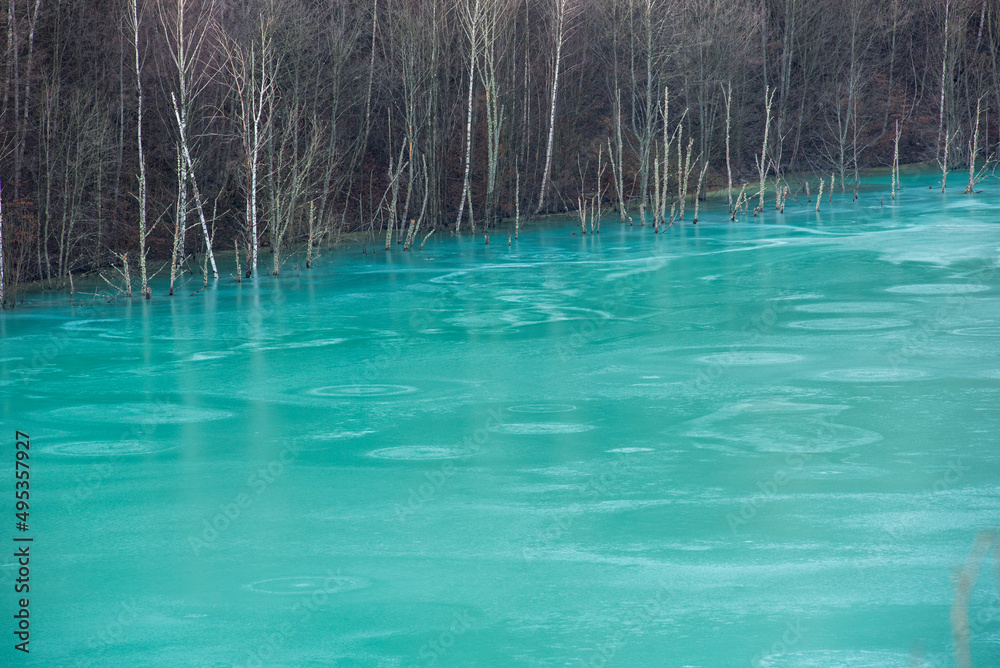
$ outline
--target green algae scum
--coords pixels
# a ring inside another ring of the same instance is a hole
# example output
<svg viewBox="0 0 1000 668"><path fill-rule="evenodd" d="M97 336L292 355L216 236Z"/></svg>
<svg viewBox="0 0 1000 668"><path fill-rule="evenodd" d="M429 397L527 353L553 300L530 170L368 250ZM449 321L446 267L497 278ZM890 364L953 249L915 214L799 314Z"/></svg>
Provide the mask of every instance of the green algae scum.
<svg viewBox="0 0 1000 668"><path fill-rule="evenodd" d="M953 665L963 642L975 667L1000 664L1000 609L993 530L1000 519L1000 196L995 184L972 196L926 188L938 175L905 177L902 197L882 203L887 177L870 177L857 200L839 192L817 212L808 204L730 222L724 205L709 201L696 227L685 221L659 231L606 219L599 235L583 235L574 220L528 226L511 245L439 232L419 251L364 254L354 247L326 252L314 266L241 283L222 279L195 296L167 297L162 277L153 281L155 299L70 302L65 294L30 296L24 308L0 313L5 557L0 558L5 666L602 666L903 667ZM15 475L30 465L29 529L15 529ZM30 536L30 593L15 593L19 570L16 538ZM29 600L30 654L15 650L21 597ZM30 435L30 450L15 445L15 431Z"/></svg>

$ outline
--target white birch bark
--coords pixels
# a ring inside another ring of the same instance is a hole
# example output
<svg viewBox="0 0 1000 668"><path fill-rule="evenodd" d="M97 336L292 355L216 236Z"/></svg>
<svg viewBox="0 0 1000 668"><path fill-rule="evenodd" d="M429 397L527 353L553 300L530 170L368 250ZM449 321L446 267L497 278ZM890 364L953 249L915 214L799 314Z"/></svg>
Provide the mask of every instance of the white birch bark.
<svg viewBox="0 0 1000 668"><path fill-rule="evenodd" d="M131 26L133 30L133 39L137 92L137 144L139 167L139 259L141 283L141 295L150 298L150 293L147 281L146 250L147 226L146 214L147 196L147 189L144 152L142 137L143 105L141 71L139 48L139 31L138 0L130 0L131 18Z"/></svg>
<svg viewBox="0 0 1000 668"><path fill-rule="evenodd" d="M939 113L939 126L937 136L937 150L940 161L941 158L941 149L942 135L944 131L945 113L945 101L947 66L948 56L948 43L950 4L950 0L945 0L945 12L941 74L940 100ZM942 161L942 165L947 164L947 155ZM948 148L946 143L944 149L947 153Z"/></svg>
<svg viewBox="0 0 1000 668"><path fill-rule="evenodd" d="M213 272L213 277L218 279L218 272L212 248L212 244L203 207L192 160L190 154L186 134L186 124L182 119L175 95L171 93L172 102L179 130L183 161L183 168L186 172L191 185L199 218L203 233L206 250Z"/></svg>
<svg viewBox="0 0 1000 668"><path fill-rule="evenodd" d="M564 41L565 23L568 0L555 0L556 22L556 45L553 80L549 113L549 124L545 165L542 178L540 195L537 210L541 211L545 204L551 172L553 151L555 118L557 105L562 49Z"/></svg>
<svg viewBox="0 0 1000 668"><path fill-rule="evenodd" d="M473 97L479 42L479 32L481 13L481 5L480 0L475 0L475 4L471 11L466 14L467 28L470 34L470 48L469 81L467 103L466 136L465 143L465 162L463 184L455 226L456 231L460 229L466 199L470 197L469 184L471 161Z"/></svg>

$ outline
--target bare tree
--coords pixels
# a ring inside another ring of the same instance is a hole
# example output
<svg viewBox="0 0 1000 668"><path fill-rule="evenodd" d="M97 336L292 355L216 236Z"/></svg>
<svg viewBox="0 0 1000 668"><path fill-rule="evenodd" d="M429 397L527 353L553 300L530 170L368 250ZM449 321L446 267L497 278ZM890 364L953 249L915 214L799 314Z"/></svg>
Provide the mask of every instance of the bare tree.
<svg viewBox="0 0 1000 668"><path fill-rule="evenodd" d="M248 37L249 44L242 44L240 39L231 37L226 41L229 78L237 98L237 113L241 143L245 154L246 173L245 177L246 189L246 234L248 262L246 277L250 278L257 273L258 252L260 235L258 229L258 202L260 157L270 126L270 111L273 93L273 84L269 76L272 61L275 57L273 45L273 18L266 11L261 13L255 31Z"/></svg>
<svg viewBox="0 0 1000 668"><path fill-rule="evenodd" d="M885 109L883 120L882 135L887 131L890 112L892 106L896 56L897 48L897 40L899 36L901 27L908 18L908 13L902 4L902 0L890 0L888 11L891 25L890 32L890 41L888 50L889 60L888 71L887 94Z"/></svg>
<svg viewBox="0 0 1000 668"><path fill-rule="evenodd" d="M175 212L175 221L171 257L170 281L168 295L173 296L177 278L184 260L184 230L186 229L188 212L187 201L188 181L181 147L178 142L176 150L176 171L178 188Z"/></svg>
<svg viewBox="0 0 1000 668"><path fill-rule="evenodd" d="M937 135L936 156L943 166L947 164L947 156L942 156L942 139L945 134L945 108L949 66L951 61L949 49L949 29L951 0L945 0L944 9L944 25L942 33L941 81L940 92L939 121ZM946 181L946 167L944 167L943 181ZM943 149L947 152L947 141Z"/></svg>
<svg viewBox="0 0 1000 668"><path fill-rule="evenodd" d="M979 152L979 129L981 114L981 106L983 98L982 97L977 101L975 122L971 138L968 143L969 157L969 182L963 194L971 194L975 192L975 188L985 177L991 158L991 156L988 156L985 164L977 171L976 164Z"/></svg>
<svg viewBox="0 0 1000 668"><path fill-rule="evenodd" d="M283 262L284 244L293 224L302 218L309 194L314 188L314 167L323 145L324 129L310 114L302 91L292 89L278 111L275 130L268 145L269 171L268 178L270 183L272 207L270 214L270 241L273 263L272 274L278 276Z"/></svg>
<svg viewBox="0 0 1000 668"><path fill-rule="evenodd" d="M727 181L727 193L729 212L733 214L732 181L732 170L730 144L731 112L732 100L732 82L727 82L724 88L725 115L726 119L725 124L726 129L725 142Z"/></svg>
<svg viewBox="0 0 1000 668"><path fill-rule="evenodd" d="M739 63L748 50L752 34L746 27L752 24L753 11L745 0L691 0L682 4L680 16L684 30L671 41L683 44L676 56L677 66L682 72L682 86L678 87L684 94L698 133L698 149L703 159L711 161L716 130L721 108L726 102L720 98L719 84L731 81L739 75ZM662 35L666 30L668 23L657 28ZM798 0L785 0L793 3Z"/></svg>
<svg viewBox="0 0 1000 668"><path fill-rule="evenodd" d="M16 137L14 160L14 187L15 199L19 196L20 181L26 141L29 128L29 117L31 94L31 88L35 58L34 46L36 30L42 0L35 0L33 9L30 15L28 31L28 49L26 61L24 80L24 96L22 101L18 96L19 91L15 80L15 115L19 120L15 121ZM14 17L14 4L12 1L9 15L12 25ZM16 71L17 65L16 58L13 64ZM8 40L13 40L9 35Z"/></svg>
<svg viewBox="0 0 1000 668"><path fill-rule="evenodd" d="M87 224L100 210L101 193L100 189L107 147L105 110L100 101L81 86L61 83L59 68L55 66L40 86L38 117L40 127L37 137L38 162L32 165L37 187L37 200L42 204L38 223L38 276L60 288L83 253L77 253L77 245L89 232Z"/></svg>
<svg viewBox="0 0 1000 668"><path fill-rule="evenodd" d="M761 151L757 158L757 165L759 176L759 203L755 215L764 210L764 200L765 182L769 169L768 144L771 119L771 113L773 101L776 91L766 87L765 90L765 111L766 113Z"/></svg>
<svg viewBox="0 0 1000 668"><path fill-rule="evenodd" d="M79 270L114 263L116 273L135 270L134 285L148 296L154 260L170 255L172 288L194 252L206 254L195 265L215 265L214 246L238 245L241 271L253 275L269 245L278 269L300 248L311 266L323 240L354 224L409 249L445 216L460 229L479 216L489 228L510 210L518 235L522 210L547 211L573 199L596 234L606 187L623 223L633 205L658 228L697 204L709 183L725 183L731 219L746 211L747 194L759 213L772 177L777 211L786 201L785 169L812 168L814 195L820 172L826 197L868 166L893 164L892 194L899 194L899 163L937 158L945 187L949 169L970 167L973 187L1000 145L1000 8L989 0L822 0L392 0L325 4L299 0L160 0L152 23L139 0L126 0L117 21L99 22L93 1L7 0L0 97L0 171L6 179L3 237L7 303L18 280L41 278L57 289ZM578 192L564 193L559 184L575 182L570 151L599 170L581 169ZM599 174L609 162L611 183ZM750 179L742 196L733 188Z"/></svg>
<svg viewBox="0 0 1000 668"><path fill-rule="evenodd" d="M555 50L552 64L551 87L551 95L549 107L548 139L546 144L545 163L541 180L539 201L537 211L543 210L546 201L551 173L559 82L566 34L574 7L570 4L571 0L551 0L551 7Z"/></svg>
<svg viewBox="0 0 1000 668"><path fill-rule="evenodd" d="M623 135L622 83L621 65L625 35L628 31L628 23L625 17L631 14L631 5L615 0L609 0L605 5L611 44L609 51L610 70L608 86L611 106L612 130L607 142L610 163L619 213L620 221L624 224L627 218L624 176L625 139Z"/></svg>
<svg viewBox="0 0 1000 668"><path fill-rule="evenodd" d="M509 42L506 20L509 8L506 0L493 0L487 4L482 23L483 55L479 72L486 98L485 102L487 130L487 159L486 182L485 225L487 229L495 223L498 197L497 184L500 154L500 142L506 118L506 110L502 104L501 77L500 72L501 62L505 57Z"/></svg>
<svg viewBox="0 0 1000 668"><path fill-rule="evenodd" d="M396 80L401 88L395 96L399 103L401 124L400 133L404 137L398 166L405 169L405 195L401 209L396 209L395 197L392 203L393 211L392 221L402 221L411 220L411 228L415 221L410 215L415 193L423 189L428 179L420 179L419 171L426 162L420 158L429 143L432 102L430 90L433 79L425 64L433 58L433 27L429 21L434 19L418 5L392 8L388 15L389 30L385 51L393 56L392 63L396 73ZM404 245L404 249L409 246L410 230L404 236L402 229L397 242ZM398 179L393 179L393 188L402 187L403 172L399 172Z"/></svg>
<svg viewBox="0 0 1000 668"><path fill-rule="evenodd" d="M630 38L629 50L630 72L631 129L637 143L640 221L644 221L649 192L649 169L654 149L654 140L660 85L660 77L666 57L666 50L661 40L665 32L668 13L663 3L658 0L630 0Z"/></svg>
<svg viewBox="0 0 1000 668"><path fill-rule="evenodd" d="M463 186L459 202L455 225L456 230L460 229L463 212L466 202L470 198L469 183L471 164L472 139L473 101L474 84L476 77L477 65L481 43L480 29L484 16L481 0L464 0L464 4L460 8L463 27L468 39L469 48L468 67L468 89L465 142L465 152Z"/></svg>
<svg viewBox="0 0 1000 668"><path fill-rule="evenodd" d="M176 90L171 92L172 105L180 142L183 173L178 178L186 178L190 184L203 234L204 247L212 268L214 279L219 277L212 247L212 241L197 180L195 167L191 154L190 119L195 100L208 84L203 48L210 23L207 19L214 7L214 0L209 0L201 9L203 16L191 29L185 20L193 4L193 0L174 0L175 10L171 17L165 4L161 9L160 18L167 37L167 45L176 76Z"/></svg>
<svg viewBox="0 0 1000 668"><path fill-rule="evenodd" d="M137 150L139 170L139 196L139 257L141 288L141 294L148 299L152 296L148 283L147 270L147 250L146 243L148 235L146 215L147 205L147 190L145 157L142 132L143 120L142 72L139 41L140 19L137 0L129 0L129 8L130 12L126 19L132 34L133 42L137 97Z"/></svg>
<svg viewBox="0 0 1000 668"><path fill-rule="evenodd" d="M983 3L987 10L987 14L984 18L984 24L986 32L986 48L989 76L987 83L988 87L992 89L995 109L1000 112L1000 8L992 3ZM998 149L1000 149L1000 114L995 112L998 142ZM987 136L989 136L988 121L987 122ZM987 147L989 142L987 138Z"/></svg>
<svg viewBox="0 0 1000 668"><path fill-rule="evenodd" d="M56 273L62 286L74 267L74 252L81 239L80 225L90 217L98 205L96 201L100 198L98 183L106 157L108 144L105 117L98 101L79 88L74 88L63 103L63 108L58 120L59 133L57 169L62 173L57 178L61 211L58 233L56 237ZM143 294L148 297L148 288Z"/></svg>
<svg viewBox="0 0 1000 668"><path fill-rule="evenodd" d="M302 231L308 219L308 211L328 182L327 163L321 158L329 149L338 109L331 99L342 93L338 85L318 87L314 84L328 67L330 55L319 50L331 44L315 31L324 30L329 26L317 25L307 6L303 4L284 8L277 26L277 40L284 44L282 56L268 61L268 77L274 84L274 100L266 149L267 168L268 233L272 259L272 274L278 276L288 255L285 250L288 244L303 237ZM293 43L297 48L288 48ZM312 45L319 47L315 52Z"/></svg>
<svg viewBox="0 0 1000 668"><path fill-rule="evenodd" d="M862 102L866 94L865 86L869 71L868 55L876 35L876 20L865 0L844 0L846 4L843 14L845 36L838 43L840 56L835 60L836 66L830 69L831 76L829 88L826 92L826 124L829 130L829 138L821 137L821 149L826 160L839 174L842 192L846 189L848 170L853 173L856 193L858 187L861 155L869 143L862 135L865 127L874 119L871 109L863 109ZM831 182L830 193L834 189Z"/></svg>
<svg viewBox="0 0 1000 668"><path fill-rule="evenodd" d="M319 236L330 235L333 230L331 205L343 195L344 203L339 223L342 227L350 204L350 193L356 169L362 158L368 137L356 134L343 138L342 119L360 108L356 95L352 93L354 87L349 68L352 56L361 37L361 26L352 22L346 6L338 5L328 10L324 10L326 20L322 22L323 50L327 56L316 78L322 77L326 83L319 104L325 111L327 140L323 154L318 214L320 221Z"/></svg>

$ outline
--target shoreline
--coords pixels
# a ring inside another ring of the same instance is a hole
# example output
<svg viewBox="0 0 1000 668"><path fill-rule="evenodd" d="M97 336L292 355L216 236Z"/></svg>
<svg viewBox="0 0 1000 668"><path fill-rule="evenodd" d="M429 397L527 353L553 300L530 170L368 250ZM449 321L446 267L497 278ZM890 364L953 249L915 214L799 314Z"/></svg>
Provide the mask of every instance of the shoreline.
<svg viewBox="0 0 1000 668"><path fill-rule="evenodd" d="M130 301L143 298L135 288L130 296L121 291L115 294L103 294L99 288L108 286L101 277L102 273L116 270L117 265L111 264L73 276L73 297L99 295L109 303L123 297ZM386 251L378 242L384 238L384 229L375 232L373 247L367 248L368 242L373 240L372 231L352 230L339 233L336 240L329 244L325 241L316 244L316 249L327 251L354 245L363 245L371 255ZM236 280L233 275L235 251L221 250L215 252L219 273L218 279L210 278L209 283L226 280L237 282L274 277L269 270L258 271L256 278ZM16 292L18 298L34 295L70 294L70 286L66 284L51 286L46 278L20 284ZM555 219L578 221L579 208L523 217L519 231L523 233L533 227ZM276 278L282 278L305 262L305 245L301 244L293 251L284 253L287 258L283 264L284 270ZM176 286L188 286L193 279L200 278L197 289L188 297L203 290L204 279L199 271L189 271L182 274L188 280L176 283L174 295L165 291L153 294L153 299L172 296L184 296L185 290L177 290ZM802 184L810 180L824 178L822 174L799 172L782 177L782 181L790 185L794 183ZM933 173L939 171L936 165L925 162L900 165L901 172ZM724 185L706 190L701 201L725 201L729 189ZM489 229L505 234L513 232L514 218L501 216L497 223ZM747 186L747 198L753 201L758 191L750 190L749 186L759 187L759 182L744 181L733 185L734 200L742 187ZM602 215L602 222L622 224L615 204L611 203ZM467 228L455 233L449 222L433 229L435 235L460 236L469 234ZM167 269L170 260L148 258L146 263L160 268L150 274L151 278ZM870 176L889 171L891 167L872 167L859 171L860 176ZM259 260L269 257L269 246L260 246L258 267L266 265ZM774 176L765 180L765 193L774 193ZM14 310L31 306L19 301L17 305L2 307L0 311ZM199 263L204 255L198 253L190 255L190 263ZM626 213L630 218L638 213L638 207L628 207ZM801 190L789 191L789 196L796 196ZM962 173L966 170L950 170L949 174ZM475 234L483 234L483 228L477 227ZM86 291L81 292L74 288L78 285ZM409 252L419 252L419 248L411 248ZM694 197L693 192L688 194L689 199ZM247 268L241 263L242 272ZM314 255L313 261L322 255ZM635 222L635 227L644 227ZM131 271L134 278L137 272ZM427 232L421 232L419 238ZM93 287L93 292L86 290Z"/></svg>

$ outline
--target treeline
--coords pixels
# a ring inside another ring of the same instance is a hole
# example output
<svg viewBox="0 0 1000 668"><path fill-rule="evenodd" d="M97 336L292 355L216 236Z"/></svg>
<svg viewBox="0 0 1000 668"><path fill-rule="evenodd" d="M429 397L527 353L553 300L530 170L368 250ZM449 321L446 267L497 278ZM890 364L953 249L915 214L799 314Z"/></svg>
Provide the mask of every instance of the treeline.
<svg viewBox="0 0 1000 668"><path fill-rule="evenodd" d="M945 170L991 156L1000 138L1000 3L990 0L239 0L8 0L5 22L0 141L2 301L10 303L26 280L41 279L53 287L67 285L73 273L113 265L143 295L154 272L170 273L171 290L184 271L229 274L215 261L214 251L236 249L240 276L279 272L289 253L303 251L311 263L316 245L347 229L366 230L370 246L412 249L434 228L474 229L547 211L606 206L661 222L683 212L685 199L713 185L732 189L732 182L771 183L781 192L783 175L796 169L833 174L841 190L856 185L859 167L935 159Z"/></svg>

